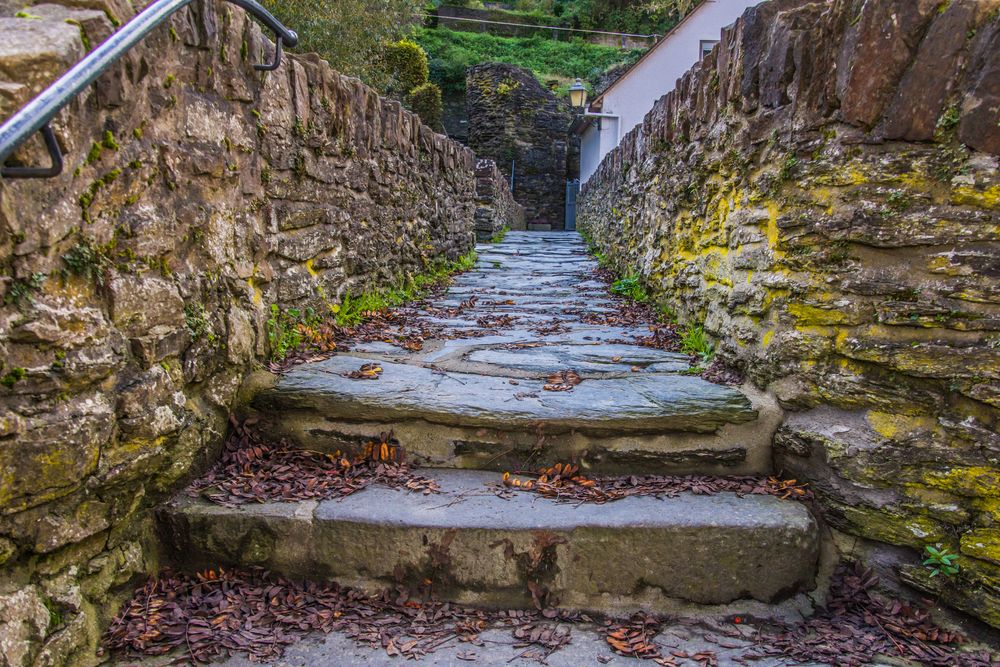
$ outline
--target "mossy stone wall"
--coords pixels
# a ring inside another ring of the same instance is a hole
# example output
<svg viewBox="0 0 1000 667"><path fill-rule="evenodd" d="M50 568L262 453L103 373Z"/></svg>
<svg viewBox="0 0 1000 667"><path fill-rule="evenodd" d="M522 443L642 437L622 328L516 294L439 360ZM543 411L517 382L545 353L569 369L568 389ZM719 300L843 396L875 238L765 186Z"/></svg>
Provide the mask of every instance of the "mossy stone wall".
<svg viewBox="0 0 1000 667"><path fill-rule="evenodd" d="M0 665L95 664L100 634L122 591L158 565L150 529L150 508L217 455L242 376L267 356L266 322L271 305L325 310L345 296L399 283L445 260L455 260L472 249L476 190L475 161L471 151L424 126L417 117L311 55L286 57L276 72L258 73L252 65L272 59L273 46L242 10L226 3L201 0L174 16L57 118L54 126L66 154L66 172L56 180L0 182L0 539ZM0 35L8 46L0 63L0 107L8 115L131 16L131 4L119 0L75 2L27 9L26 18L0 17ZM19 154L25 162L45 164L46 156L34 144Z"/></svg>
<svg viewBox="0 0 1000 667"><path fill-rule="evenodd" d="M722 353L793 412L775 440L775 468L812 482L827 522L843 535L894 556L885 570L1000 628L1000 247L1000 1L887 0L883 2L774 0L749 10L708 57L683 77L675 91L662 98L586 183L579 202L580 227L618 270L635 273L682 322L704 325ZM924 545L940 543L961 554L962 573L953 581L930 577L919 564Z"/></svg>

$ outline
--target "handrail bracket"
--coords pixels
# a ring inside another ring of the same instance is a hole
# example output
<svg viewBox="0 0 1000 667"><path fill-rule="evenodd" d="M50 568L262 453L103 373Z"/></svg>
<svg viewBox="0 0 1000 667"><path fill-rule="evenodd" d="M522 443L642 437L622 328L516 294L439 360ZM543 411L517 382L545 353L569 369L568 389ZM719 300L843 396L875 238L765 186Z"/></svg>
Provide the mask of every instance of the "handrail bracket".
<svg viewBox="0 0 1000 667"><path fill-rule="evenodd" d="M50 124L46 124L40 130L51 160L51 166L46 168L16 166L12 167L4 166L0 169L0 176L7 178L48 178L57 176L63 172L63 157L54 132Z"/></svg>
<svg viewBox="0 0 1000 667"><path fill-rule="evenodd" d="M254 69L258 71L272 71L277 70L280 65L283 49L283 38L281 35L275 34L275 51L273 63L265 64L255 64Z"/></svg>

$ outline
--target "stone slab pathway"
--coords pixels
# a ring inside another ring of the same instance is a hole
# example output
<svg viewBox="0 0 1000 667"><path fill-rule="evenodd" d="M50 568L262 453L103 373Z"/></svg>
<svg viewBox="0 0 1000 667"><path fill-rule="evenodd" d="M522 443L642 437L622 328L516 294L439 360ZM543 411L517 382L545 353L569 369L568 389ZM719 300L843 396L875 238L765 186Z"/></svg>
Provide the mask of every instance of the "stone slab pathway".
<svg viewBox="0 0 1000 667"><path fill-rule="evenodd" d="M347 446L365 433L394 428L415 463L438 467L502 468L529 457L542 463L573 459L589 472L609 472L736 474L764 473L770 470L770 440L780 412L772 403L748 390L711 383L698 376L687 355L640 344L651 335L648 324L621 325L621 304L592 273L597 266L577 233L511 233L499 244L480 244L478 266L456 278L446 293L420 310L408 309L406 327L423 326L431 335L416 352L382 341L357 345L326 360L295 367L255 397L255 408L276 417L278 432L313 448L335 450ZM550 375L563 371L574 371L582 381L568 391L548 391ZM384 369L378 381L358 381L347 376L368 362ZM542 437L547 439L544 452L537 446Z"/></svg>

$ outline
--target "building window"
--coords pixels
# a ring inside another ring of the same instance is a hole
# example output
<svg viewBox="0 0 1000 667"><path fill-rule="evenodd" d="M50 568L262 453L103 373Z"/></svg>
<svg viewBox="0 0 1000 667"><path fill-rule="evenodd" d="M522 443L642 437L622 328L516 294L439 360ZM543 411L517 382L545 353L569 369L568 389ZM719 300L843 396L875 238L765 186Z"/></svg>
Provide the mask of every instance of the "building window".
<svg viewBox="0 0 1000 667"><path fill-rule="evenodd" d="M711 52L715 45L719 43L719 40L700 40L700 52L699 59L703 58Z"/></svg>

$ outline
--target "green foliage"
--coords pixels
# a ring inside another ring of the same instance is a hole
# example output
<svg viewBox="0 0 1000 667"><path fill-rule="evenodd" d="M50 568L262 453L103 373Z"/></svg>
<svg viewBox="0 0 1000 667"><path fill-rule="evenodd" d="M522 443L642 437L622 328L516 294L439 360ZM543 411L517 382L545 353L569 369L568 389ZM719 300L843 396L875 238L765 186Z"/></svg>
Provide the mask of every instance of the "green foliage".
<svg viewBox="0 0 1000 667"><path fill-rule="evenodd" d="M340 326L353 326L362 322L369 313L400 305L418 298L429 288L440 283L454 273L468 270L475 266L477 258L473 250L453 262L443 261L431 264L426 272L410 279L395 288L367 292L359 296L345 295L340 304L333 306L334 322ZM296 350L314 334L324 320L311 309L281 309L274 303L270 308L270 316L266 323L267 335L271 358L276 361L280 361ZM204 316L203 311L192 310L190 316L187 307L185 314L191 318L188 322L188 328L193 331L203 330L200 321Z"/></svg>
<svg viewBox="0 0 1000 667"><path fill-rule="evenodd" d="M281 20L299 34L300 42L295 50L306 52L315 51L340 72L357 77L383 91L388 83L384 56L386 45L403 37L414 22L423 5L422 0L380 0L376 3L365 0L263 0L263 4Z"/></svg>
<svg viewBox="0 0 1000 667"><path fill-rule="evenodd" d="M16 383L24 379L27 375L26 369L21 367L14 367L0 378L0 385L1 385L9 389L13 387Z"/></svg>
<svg viewBox="0 0 1000 667"><path fill-rule="evenodd" d="M93 142L89 151L85 159L85 163L84 164L88 165L93 163L97 161L101 157L102 153L102 145L96 142Z"/></svg>
<svg viewBox="0 0 1000 667"><path fill-rule="evenodd" d="M429 79L429 72L428 57L425 51L415 42L409 39L403 39L386 45L384 53L384 59L386 74L388 78L387 90L400 95L408 94L427 83Z"/></svg>
<svg viewBox="0 0 1000 667"><path fill-rule="evenodd" d="M32 294L38 290L47 275L43 273L33 273L26 280L16 279L11 282L7 292L4 296L3 301L5 305L14 305L20 307L25 304L33 302Z"/></svg>
<svg viewBox="0 0 1000 667"><path fill-rule="evenodd" d="M91 240L85 238L61 257L68 273L85 278L101 286L105 286L107 271L112 267L112 262L103 251L95 246Z"/></svg>
<svg viewBox="0 0 1000 667"><path fill-rule="evenodd" d="M423 123L436 130L440 130L442 126L443 106L441 89L435 83L426 83L411 90L407 97L407 106L420 117Z"/></svg>
<svg viewBox="0 0 1000 667"><path fill-rule="evenodd" d="M904 211L911 207L912 203L908 195L905 191L893 191L887 198L887 203L890 208L896 211Z"/></svg>
<svg viewBox="0 0 1000 667"><path fill-rule="evenodd" d="M778 176L781 181L786 181L792 178L796 172L798 164L798 158L793 154L789 154L784 161Z"/></svg>
<svg viewBox="0 0 1000 667"><path fill-rule="evenodd" d="M702 363L707 363L711 360L714 350L713 345L706 335L702 326L689 325L683 334L681 340L681 350L688 354L698 356Z"/></svg>
<svg viewBox="0 0 1000 667"><path fill-rule="evenodd" d="M520 18L537 25L571 27L648 34L664 34L676 25L682 17L698 4L698 0L515 0L507 5L514 8L501 11L515 21ZM444 0L433 4L478 8L482 8L483 4L480 0Z"/></svg>
<svg viewBox="0 0 1000 667"><path fill-rule="evenodd" d="M950 553L947 548L938 548L928 545L924 547L927 558L923 561L924 565L931 569L931 578L942 573L950 577L955 576L959 571L959 566L957 563L960 555Z"/></svg>
<svg viewBox="0 0 1000 667"><path fill-rule="evenodd" d="M517 37L500 37L485 33L462 32L443 28L418 28L414 31L415 39L430 56L430 78L447 93L462 93L465 89L465 74L468 67L485 62L501 62L515 65L531 70L539 80L580 78L593 79L610 66L623 62L634 62L642 54L640 50L626 50L587 43L577 37L568 41L556 41L547 36Z"/></svg>
<svg viewBox="0 0 1000 667"><path fill-rule="evenodd" d="M956 128L960 121L961 117L960 108L956 105L952 105L947 108L937 120L935 130L935 138L940 141L946 139L950 132Z"/></svg>
<svg viewBox="0 0 1000 667"><path fill-rule="evenodd" d="M625 297L633 301L640 302L648 301L649 296L638 276L628 275L613 282L611 289L612 293Z"/></svg>
<svg viewBox="0 0 1000 667"><path fill-rule="evenodd" d="M270 316L266 322L267 336L272 360L280 361L299 348L304 340L304 328L317 325L319 319L312 309L301 310L292 308L281 310L275 303L270 306Z"/></svg>
<svg viewBox="0 0 1000 667"><path fill-rule="evenodd" d="M64 617L62 612L55 602L47 598L43 598L43 603L49 615L49 629L57 628L63 625Z"/></svg>
<svg viewBox="0 0 1000 667"><path fill-rule="evenodd" d="M217 337L207 317L207 313L203 304L196 302L185 304L185 323L189 333L194 341L204 339L211 343L216 342ZM272 307L272 317L274 315Z"/></svg>
<svg viewBox="0 0 1000 667"><path fill-rule="evenodd" d="M453 274L469 270L475 266L477 257L473 250L452 262L441 262L431 265L425 273L420 274L401 285L388 289L367 292L359 296L345 295L335 314L336 323L341 326L353 326L363 321L366 313L375 312L407 303L418 298L433 286L439 284Z"/></svg>
<svg viewBox="0 0 1000 667"><path fill-rule="evenodd" d="M510 231L510 227L508 225L504 225L502 228L494 233L489 240L490 243L499 243L503 241L503 240Z"/></svg>
<svg viewBox="0 0 1000 667"><path fill-rule="evenodd" d="M698 4L699 0L662 0L654 2L647 0L516 0L514 6L517 10L542 16L549 15L557 17L562 25L581 28L645 34L664 34L676 25L682 17Z"/></svg>

